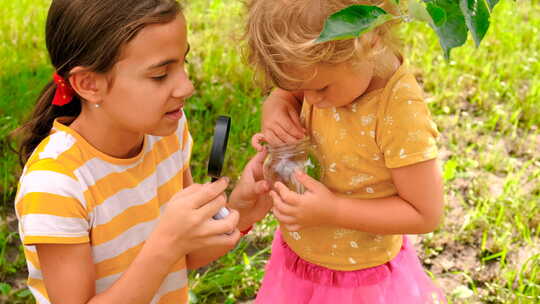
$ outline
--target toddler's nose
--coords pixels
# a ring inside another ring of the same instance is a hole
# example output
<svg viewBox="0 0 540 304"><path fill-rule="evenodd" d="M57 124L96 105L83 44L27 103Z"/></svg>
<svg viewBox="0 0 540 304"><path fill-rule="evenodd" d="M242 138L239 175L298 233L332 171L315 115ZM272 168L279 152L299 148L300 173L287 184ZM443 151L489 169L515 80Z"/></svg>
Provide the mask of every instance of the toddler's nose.
<svg viewBox="0 0 540 304"><path fill-rule="evenodd" d="M323 96L313 91L305 91L304 94L304 96L307 102L311 104L316 104L322 101L323 97Z"/></svg>

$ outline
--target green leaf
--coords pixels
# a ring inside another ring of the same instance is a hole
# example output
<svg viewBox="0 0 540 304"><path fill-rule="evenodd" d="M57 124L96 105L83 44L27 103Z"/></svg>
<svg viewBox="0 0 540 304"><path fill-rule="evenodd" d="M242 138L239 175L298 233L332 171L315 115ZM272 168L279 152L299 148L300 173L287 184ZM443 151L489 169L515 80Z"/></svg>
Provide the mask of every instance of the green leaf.
<svg viewBox="0 0 540 304"><path fill-rule="evenodd" d="M466 24L473 37L474 40L477 47L479 46L487 31L489 27L490 23L489 19L490 15L488 8L484 0L460 0L460 6L465 19Z"/></svg>
<svg viewBox="0 0 540 304"><path fill-rule="evenodd" d="M427 6L426 13L427 11L430 17L430 20L432 20L434 25L438 26L442 26L446 21L446 13L444 9L438 6L428 2Z"/></svg>
<svg viewBox="0 0 540 304"><path fill-rule="evenodd" d="M408 3L408 11L409 17L416 20L423 21L429 23L433 22L433 21L431 17L427 10L425 5L418 0L409 0Z"/></svg>
<svg viewBox="0 0 540 304"><path fill-rule="evenodd" d="M32 295L31 291L29 289L25 289L20 291L15 295L20 298L24 298L28 297Z"/></svg>
<svg viewBox="0 0 540 304"><path fill-rule="evenodd" d="M250 266L250 262L249 258L245 252L243 252L242 256L244 264L249 267Z"/></svg>
<svg viewBox="0 0 540 304"><path fill-rule="evenodd" d="M431 26L437 34L446 59L449 60L451 49L462 45L466 42L468 29L465 23L464 17L457 0L434 0L427 3L427 9L431 16L434 22ZM440 14L441 8L445 14L445 19Z"/></svg>
<svg viewBox="0 0 540 304"><path fill-rule="evenodd" d="M0 283L0 292L1 294L6 296L10 293L11 289L11 285L10 285L6 283Z"/></svg>
<svg viewBox="0 0 540 304"><path fill-rule="evenodd" d="M190 304L194 304L198 303L198 298L196 294L191 290L188 291L189 295L189 302Z"/></svg>
<svg viewBox="0 0 540 304"><path fill-rule="evenodd" d="M460 299L463 299L468 298L474 295L474 292L466 286L462 285L460 285L452 291L452 295Z"/></svg>
<svg viewBox="0 0 540 304"><path fill-rule="evenodd" d="M224 304L234 304L236 303L236 299L233 294L229 294L228 298L225 300Z"/></svg>
<svg viewBox="0 0 540 304"><path fill-rule="evenodd" d="M326 21L323 29L319 37L317 38L316 43L320 43L335 40L340 40L354 38L394 18L393 16L377 6L357 5L352 5L331 15Z"/></svg>
<svg viewBox="0 0 540 304"><path fill-rule="evenodd" d="M444 181L450 181L454 179L456 175L457 171L456 169L457 169L458 164L455 159L450 159L444 163L443 176Z"/></svg>
<svg viewBox="0 0 540 304"><path fill-rule="evenodd" d="M499 0L486 0L489 5L490 10L494 10L492 9L494 8L497 3L498 5Z"/></svg>

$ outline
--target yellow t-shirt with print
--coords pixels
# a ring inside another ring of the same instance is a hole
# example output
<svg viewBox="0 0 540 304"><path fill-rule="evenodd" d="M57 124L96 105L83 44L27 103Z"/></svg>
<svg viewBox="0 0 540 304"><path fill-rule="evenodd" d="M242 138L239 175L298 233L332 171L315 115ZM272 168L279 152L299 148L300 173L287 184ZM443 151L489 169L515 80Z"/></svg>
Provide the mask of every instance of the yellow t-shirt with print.
<svg viewBox="0 0 540 304"><path fill-rule="evenodd" d="M387 197L398 193L392 181L390 169L410 165L438 157L435 138L439 135L423 98L422 90L412 74L402 65L395 73L383 88L369 92L349 105L337 108L319 109L304 102L302 110L302 118L314 142L323 170L321 181L332 191L351 198L364 199ZM402 243L402 235L380 235L336 227L325 226L303 229L297 232L289 232L282 226L283 236L290 248L306 261L332 269L349 271L372 267L383 264L394 258L400 250Z"/></svg>

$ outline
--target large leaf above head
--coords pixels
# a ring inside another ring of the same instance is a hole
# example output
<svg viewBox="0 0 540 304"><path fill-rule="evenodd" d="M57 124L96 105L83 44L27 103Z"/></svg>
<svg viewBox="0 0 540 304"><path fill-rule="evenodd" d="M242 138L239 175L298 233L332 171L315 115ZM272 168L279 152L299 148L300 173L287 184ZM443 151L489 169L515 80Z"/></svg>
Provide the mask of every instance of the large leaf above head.
<svg viewBox="0 0 540 304"><path fill-rule="evenodd" d="M474 39L476 46L479 46L480 42L484 37L489 27L490 22L489 21L490 13L485 1L483 0L460 0L460 6L463 14L465 18L466 24Z"/></svg>
<svg viewBox="0 0 540 304"><path fill-rule="evenodd" d="M485 0L488 2L490 9L491 11L499 1L500 0Z"/></svg>
<svg viewBox="0 0 540 304"><path fill-rule="evenodd" d="M439 38L440 45L443 49L445 57L449 60L451 49L462 45L466 42L468 29L462 12L458 0L433 0L426 3L428 12L434 21L430 25L436 32Z"/></svg>
<svg viewBox="0 0 540 304"><path fill-rule="evenodd" d="M326 21L323 29L319 37L317 38L316 43L320 43L335 40L340 40L354 38L394 18L391 14L380 8L375 6L359 5L352 5L331 15Z"/></svg>
<svg viewBox="0 0 540 304"><path fill-rule="evenodd" d="M490 13L499 0L408 0L407 4L409 16L403 16L395 17L377 6L357 5L352 5L330 16L326 21L323 29L316 42L324 42L328 41L354 38L394 18L402 18L406 21L415 20L426 22L435 30L446 59L449 60L451 49L462 46L467 40L469 30L470 31L477 47L478 47L490 27ZM399 4L400 0L391 0L395 4Z"/></svg>
<svg viewBox="0 0 540 304"><path fill-rule="evenodd" d="M410 18L416 20L422 21L428 23L432 22L432 19L425 6L421 0L408 0L407 7L408 5L408 13Z"/></svg>
<svg viewBox="0 0 540 304"><path fill-rule="evenodd" d="M445 10L441 7L438 6L428 2L427 6L426 11L430 17L431 22L429 22L430 25L441 26L446 23L447 19L446 20L447 15Z"/></svg>

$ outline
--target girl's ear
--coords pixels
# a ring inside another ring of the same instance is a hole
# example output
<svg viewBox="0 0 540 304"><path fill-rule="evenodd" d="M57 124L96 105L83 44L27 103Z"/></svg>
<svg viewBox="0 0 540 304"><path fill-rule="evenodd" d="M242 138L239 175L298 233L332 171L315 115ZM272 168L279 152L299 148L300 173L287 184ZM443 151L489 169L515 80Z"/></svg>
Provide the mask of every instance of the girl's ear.
<svg viewBox="0 0 540 304"><path fill-rule="evenodd" d="M104 75L101 75L91 71L89 71L82 67L75 67L70 71L70 75L68 80L71 86L76 93L84 100L93 105L101 104L102 100L103 94L106 90L106 80Z"/></svg>

